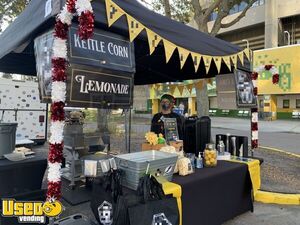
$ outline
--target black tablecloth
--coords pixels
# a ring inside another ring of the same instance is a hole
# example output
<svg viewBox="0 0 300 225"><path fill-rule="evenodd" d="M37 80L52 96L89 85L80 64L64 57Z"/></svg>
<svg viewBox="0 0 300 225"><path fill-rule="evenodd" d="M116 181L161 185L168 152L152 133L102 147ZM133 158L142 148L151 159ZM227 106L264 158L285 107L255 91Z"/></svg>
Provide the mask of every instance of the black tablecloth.
<svg viewBox="0 0 300 225"><path fill-rule="evenodd" d="M26 193L42 189L41 188L43 178L47 165L47 154L41 153L37 153L35 157L21 161L15 162L10 161L6 159L0 159L0 198L7 197L11 197L15 195L19 195L23 193Z"/></svg>
<svg viewBox="0 0 300 225"><path fill-rule="evenodd" d="M245 164L222 161L218 161L218 166L215 168L196 169L196 173L183 177L175 175L172 181L182 186L182 199L183 221L183 225L219 225L247 211L253 210L252 192L252 188L250 176L247 165Z"/></svg>

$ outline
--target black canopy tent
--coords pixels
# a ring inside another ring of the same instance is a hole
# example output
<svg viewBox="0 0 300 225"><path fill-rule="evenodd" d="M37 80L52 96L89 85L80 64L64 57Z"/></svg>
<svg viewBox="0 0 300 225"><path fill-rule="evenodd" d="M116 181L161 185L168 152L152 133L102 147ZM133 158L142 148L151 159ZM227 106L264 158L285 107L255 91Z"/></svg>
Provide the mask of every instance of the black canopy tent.
<svg viewBox="0 0 300 225"><path fill-rule="evenodd" d="M32 0L24 11L3 33L0 37L0 71L8 73L15 73L36 76L36 65L34 53L34 46L33 42L36 37L54 26L55 18L64 4L64 0L52 0L52 10L50 15L45 16L45 1L36 0ZM149 10L135 0L114 0L115 3L147 27L166 39L179 46L204 55L219 56L231 55L241 51L239 47L199 31ZM178 50L175 51L168 63L166 63L164 49L161 42L152 55L149 54L149 49L146 31L142 31L134 41L135 47L136 68L135 79L135 84L147 84L178 81L213 77L219 73L216 66L213 62L207 74L204 63L202 59L199 69L195 73L192 57L189 56L183 68L181 70ZM105 0L92 1L95 17L95 27L128 36L128 25L124 15L109 28L107 24L105 5ZM220 74L224 74L230 72L225 63L223 62L220 70ZM244 66L237 64L247 70L250 69L249 62L245 60Z"/></svg>

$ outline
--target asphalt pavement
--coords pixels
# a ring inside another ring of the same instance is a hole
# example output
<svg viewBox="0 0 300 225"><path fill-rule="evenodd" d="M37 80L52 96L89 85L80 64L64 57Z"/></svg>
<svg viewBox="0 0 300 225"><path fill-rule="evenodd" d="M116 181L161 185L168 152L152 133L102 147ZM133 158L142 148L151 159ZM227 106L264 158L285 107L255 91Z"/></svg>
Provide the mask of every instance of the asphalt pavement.
<svg viewBox="0 0 300 225"><path fill-rule="evenodd" d="M265 147L278 149L300 155L300 121L289 121L279 120L277 121L259 121L258 125L259 127L259 144L261 147ZM248 136L250 141L250 119L240 119L232 118L212 117L212 135L214 140L216 134L226 134L228 133L234 135Z"/></svg>

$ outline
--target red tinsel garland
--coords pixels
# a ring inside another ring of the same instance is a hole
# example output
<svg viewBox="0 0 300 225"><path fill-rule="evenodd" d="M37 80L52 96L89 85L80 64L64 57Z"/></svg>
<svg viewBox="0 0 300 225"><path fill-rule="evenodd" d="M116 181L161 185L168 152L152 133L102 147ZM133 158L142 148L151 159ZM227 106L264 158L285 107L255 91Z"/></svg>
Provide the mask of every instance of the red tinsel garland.
<svg viewBox="0 0 300 225"><path fill-rule="evenodd" d="M66 4L67 6L67 10L71 13L75 13L76 11L75 6L76 0L67 0Z"/></svg>
<svg viewBox="0 0 300 225"><path fill-rule="evenodd" d="M252 76L252 80L257 80L258 78L258 73L256 72L254 72L250 75Z"/></svg>
<svg viewBox="0 0 300 225"><path fill-rule="evenodd" d="M273 84L278 84L280 80L280 75L279 74L275 74L272 76L272 80Z"/></svg>
<svg viewBox="0 0 300 225"><path fill-rule="evenodd" d="M79 23L79 30L78 32L81 39L88 39L92 37L94 30L94 15L92 12L88 11L82 13L81 14L78 19Z"/></svg>
<svg viewBox="0 0 300 225"><path fill-rule="evenodd" d="M78 17L79 25L78 32L81 39L86 39L90 38L93 34L94 30L94 17L93 13L89 11L85 11ZM65 82L67 77L66 78L67 60L64 58L52 58L52 82ZM63 158L63 151L64 143L50 143L49 148L48 158L48 162L53 164L56 163L61 163ZM64 109L65 103L61 101L59 102L52 102L51 107L51 121L54 122L58 121L63 122L65 119L65 114ZM61 181L57 182L48 181L47 200L57 200L61 198ZM66 40L68 36L69 26L67 23L63 23L58 16L56 22L54 29L54 37L61 39ZM66 5L68 12L73 14L76 13L75 4L76 6L76 0L67 0Z"/></svg>
<svg viewBox="0 0 300 225"><path fill-rule="evenodd" d="M68 31L69 27L68 25L63 23L59 20L57 20L55 26L54 32L54 36L62 39L66 40L68 36Z"/></svg>
<svg viewBox="0 0 300 225"><path fill-rule="evenodd" d="M52 199L54 197L56 199L60 199L61 197L61 188L62 184L60 180L59 182L48 182L48 184L47 197L48 200Z"/></svg>
<svg viewBox="0 0 300 225"><path fill-rule="evenodd" d="M265 65L265 70L269 71L273 66L274 65Z"/></svg>
<svg viewBox="0 0 300 225"><path fill-rule="evenodd" d="M66 75L67 63L66 59L62 58L56 58L52 59L52 81L66 81Z"/></svg>
<svg viewBox="0 0 300 225"><path fill-rule="evenodd" d="M258 147L258 140L252 140L251 145L252 149L257 149Z"/></svg>
<svg viewBox="0 0 300 225"><path fill-rule="evenodd" d="M258 91L257 87L254 87L253 92L256 97L258 95Z"/></svg>
<svg viewBox="0 0 300 225"><path fill-rule="evenodd" d="M61 163L63 158L63 147L64 147L63 143L59 143L61 144L50 144L49 148L48 161L52 163Z"/></svg>
<svg viewBox="0 0 300 225"><path fill-rule="evenodd" d="M51 120L54 121L64 121L65 117L65 113L64 109L65 103L63 102L55 102L51 104L51 110L50 108L51 114Z"/></svg>
<svg viewBox="0 0 300 225"><path fill-rule="evenodd" d="M251 123L251 130L253 131L257 131L258 129L258 124L256 123Z"/></svg>

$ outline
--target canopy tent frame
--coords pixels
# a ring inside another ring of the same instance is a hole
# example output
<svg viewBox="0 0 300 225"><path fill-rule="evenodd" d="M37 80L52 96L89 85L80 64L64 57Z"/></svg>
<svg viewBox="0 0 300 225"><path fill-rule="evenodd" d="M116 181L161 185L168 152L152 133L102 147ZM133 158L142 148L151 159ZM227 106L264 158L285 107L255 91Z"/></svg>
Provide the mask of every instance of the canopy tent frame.
<svg viewBox="0 0 300 225"><path fill-rule="evenodd" d="M241 68L250 72L251 68L251 52L249 48L244 50L237 46L199 31L149 10L135 0L101 0L92 2L95 16L95 27L122 35L127 37L135 44L136 71L134 80L136 85L150 84L168 82L174 82L186 80L210 78L220 74L225 74L231 72L233 68ZM52 0L52 7L50 13L45 13L45 2L37 0L32 0L24 11L3 33L0 37L0 71L8 73L18 73L26 75L36 76L36 66L33 41L38 36L53 27L55 22L55 18L62 8L64 4L65 0ZM129 24L139 25L143 29L137 29ZM113 8L114 14L110 14ZM129 124L129 131L132 125ZM11 38L12 34L15 38ZM129 121L131 124L131 117Z"/></svg>

